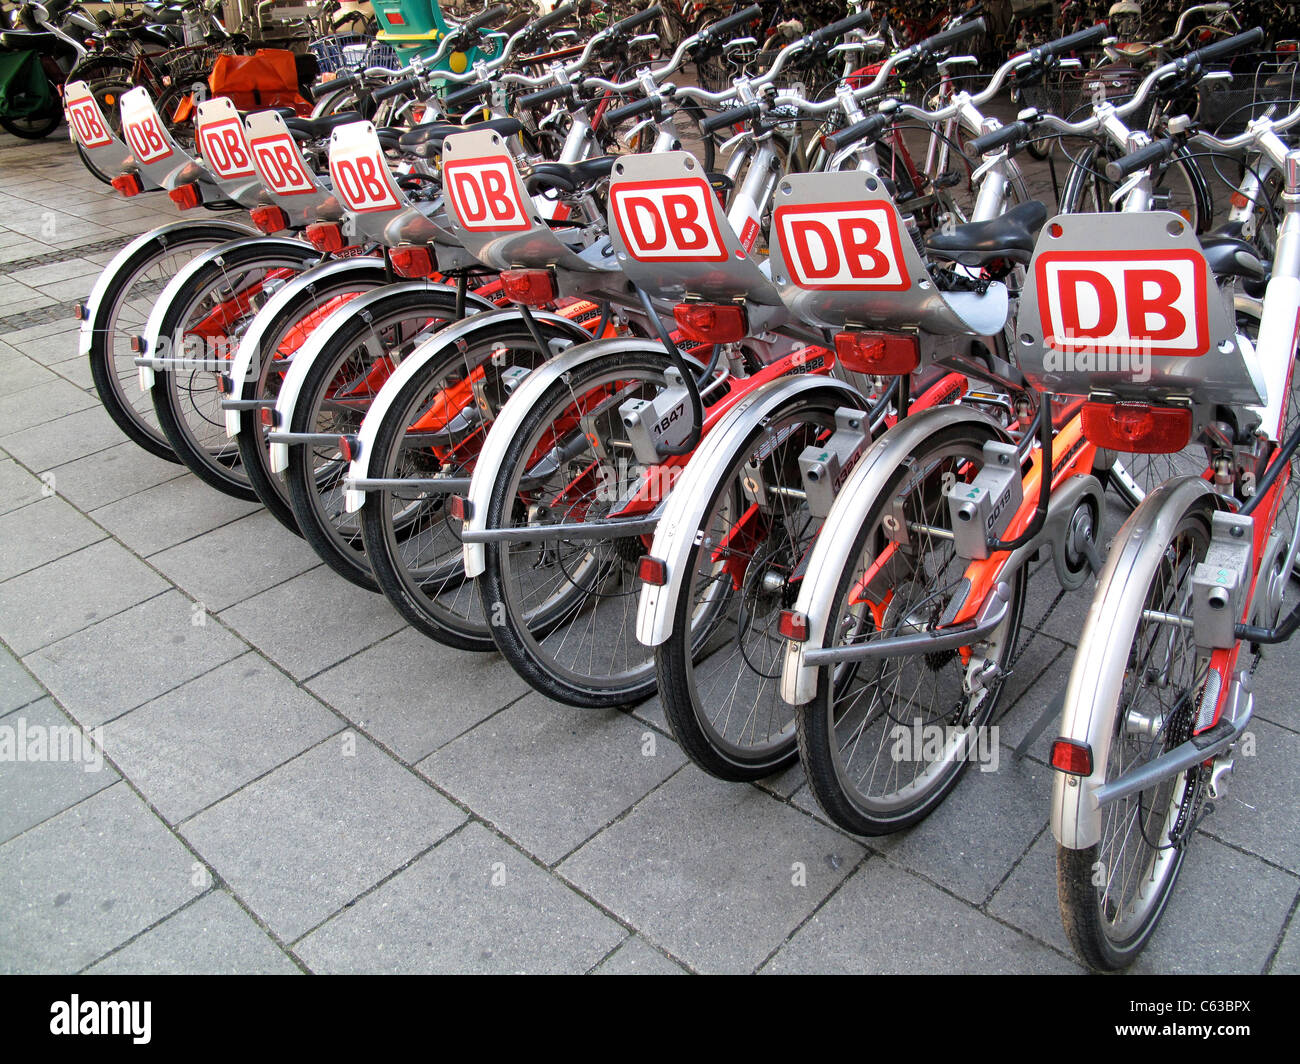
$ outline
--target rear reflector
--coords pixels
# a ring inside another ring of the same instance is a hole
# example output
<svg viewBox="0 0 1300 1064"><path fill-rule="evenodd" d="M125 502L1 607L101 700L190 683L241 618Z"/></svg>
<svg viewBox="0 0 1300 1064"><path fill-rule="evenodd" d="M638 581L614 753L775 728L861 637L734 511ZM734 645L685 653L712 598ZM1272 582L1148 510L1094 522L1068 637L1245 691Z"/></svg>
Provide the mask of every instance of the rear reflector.
<svg viewBox="0 0 1300 1064"><path fill-rule="evenodd" d="M394 273L404 278L425 278L436 271L436 264L433 254L429 248L421 246L408 246L393 249L390 254L390 259Z"/></svg>
<svg viewBox="0 0 1300 1064"><path fill-rule="evenodd" d="M132 335L129 340L129 346L131 351L136 354L141 354L145 352L147 346L142 335Z"/></svg>
<svg viewBox="0 0 1300 1064"><path fill-rule="evenodd" d="M74 315L77 321L85 321L87 312L85 304L77 303L74 307Z"/></svg>
<svg viewBox="0 0 1300 1064"><path fill-rule="evenodd" d="M359 457L361 450L359 438L355 436L345 435L339 437L338 443L340 452L344 460L350 462L354 461Z"/></svg>
<svg viewBox="0 0 1300 1064"><path fill-rule="evenodd" d="M287 214L282 208L274 206L260 206L250 210L250 217L254 225L262 232L269 235L285 230L289 225L289 219Z"/></svg>
<svg viewBox="0 0 1300 1064"><path fill-rule="evenodd" d="M913 372L919 365L919 344L915 337L903 334L855 331L846 331L835 334L836 354L842 366L849 371L872 375L899 376Z"/></svg>
<svg viewBox="0 0 1300 1064"><path fill-rule="evenodd" d="M674 318L681 332L689 339L702 343L716 344L738 342L746 337L748 329L744 308L738 305L694 302L677 304L674 308Z"/></svg>
<svg viewBox="0 0 1300 1064"><path fill-rule="evenodd" d="M467 498L457 495L451 495L448 500L448 511L453 518L462 522L468 521L472 513L472 504Z"/></svg>
<svg viewBox="0 0 1300 1064"><path fill-rule="evenodd" d="M1051 755L1051 765L1060 771L1077 776L1091 776L1093 769L1092 751L1088 744L1062 738L1058 738L1053 743Z"/></svg>
<svg viewBox="0 0 1300 1064"><path fill-rule="evenodd" d="M807 641L809 632L807 615L794 610L785 610L780 613L778 628L781 635L790 640L798 642Z"/></svg>
<svg viewBox="0 0 1300 1064"><path fill-rule="evenodd" d="M668 578L666 562L648 555L643 555L638 561L638 576L642 582L655 586L663 586L667 584Z"/></svg>
<svg viewBox="0 0 1300 1064"><path fill-rule="evenodd" d="M168 197L182 210L196 208L201 202L201 197L197 183L190 182L168 191Z"/></svg>
<svg viewBox="0 0 1300 1064"><path fill-rule="evenodd" d="M112 179L111 186L124 197L132 197L143 192L143 186L139 176L132 174L125 174Z"/></svg>
<svg viewBox="0 0 1300 1064"><path fill-rule="evenodd" d="M319 251L326 253L332 253L340 251L345 246L341 226L335 223L314 223L306 227L305 235L309 243Z"/></svg>
<svg viewBox="0 0 1300 1064"><path fill-rule="evenodd" d="M1160 454L1177 452L1185 448L1191 438L1192 416L1190 409L1178 407L1163 407L1133 402L1108 403L1089 401L1082 408L1081 423L1084 436L1097 447L1127 453Z"/></svg>
<svg viewBox="0 0 1300 1064"><path fill-rule="evenodd" d="M545 269L508 269L499 273L504 295L513 302L535 307L539 307L551 302L556 298L557 290L555 279L551 272Z"/></svg>

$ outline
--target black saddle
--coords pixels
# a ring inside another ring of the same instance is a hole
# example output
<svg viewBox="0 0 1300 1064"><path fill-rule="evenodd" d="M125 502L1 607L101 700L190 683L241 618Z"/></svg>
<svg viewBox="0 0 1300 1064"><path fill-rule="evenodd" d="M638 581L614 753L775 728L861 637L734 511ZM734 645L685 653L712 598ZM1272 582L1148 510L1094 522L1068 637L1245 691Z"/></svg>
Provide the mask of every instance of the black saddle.
<svg viewBox="0 0 1300 1064"><path fill-rule="evenodd" d="M523 127L518 120L511 118L494 118L486 121L464 125L440 121L431 122L416 126L402 135L398 143L402 151L426 159L435 158L440 154L446 137L458 133L478 131L492 131L504 138L520 132Z"/></svg>
<svg viewBox="0 0 1300 1064"><path fill-rule="evenodd" d="M1201 238L1201 245L1214 277L1239 277L1248 281L1265 281L1270 273L1269 266L1260 257L1257 249L1243 239L1218 229Z"/></svg>
<svg viewBox="0 0 1300 1064"><path fill-rule="evenodd" d="M355 112L342 112L336 114L315 118L303 118L293 114L284 117L285 124L291 132L315 140L323 139L338 127L365 120L363 115Z"/></svg>
<svg viewBox="0 0 1300 1064"><path fill-rule="evenodd" d="M1023 264L1028 263L1032 255L1037 232L1047 220L1047 207L1041 202L1035 200L1020 204L995 219L958 225L952 231L936 234L928 240L927 247L936 258L952 261L968 266L983 266L1001 258Z"/></svg>
<svg viewBox="0 0 1300 1064"><path fill-rule="evenodd" d="M16 29L0 31L0 48L13 51L32 51L42 54L72 54L76 51L72 46L51 32L44 30L35 31Z"/></svg>
<svg viewBox="0 0 1300 1064"><path fill-rule="evenodd" d="M591 158L572 163L542 162L535 165L523 175L525 186L530 194L548 191L572 193L610 175L616 157L608 155Z"/></svg>

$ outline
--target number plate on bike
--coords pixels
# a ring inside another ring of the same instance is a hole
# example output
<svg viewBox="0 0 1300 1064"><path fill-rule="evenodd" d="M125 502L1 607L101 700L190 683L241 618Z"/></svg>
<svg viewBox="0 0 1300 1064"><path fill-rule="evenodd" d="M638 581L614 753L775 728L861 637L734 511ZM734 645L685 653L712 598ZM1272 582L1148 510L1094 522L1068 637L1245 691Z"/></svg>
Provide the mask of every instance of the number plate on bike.
<svg viewBox="0 0 1300 1064"><path fill-rule="evenodd" d="M260 112L247 117L246 128L254 164L265 185L276 196L297 196L310 194L319 190L314 177L281 116L275 112Z"/></svg>
<svg viewBox="0 0 1300 1064"><path fill-rule="evenodd" d="M1016 357L1029 380L1042 389L1067 394L1111 393L1120 398L1153 402L1191 398L1194 402L1260 404L1263 384L1251 345L1239 346L1229 294L1218 289L1196 236L1183 217L1171 212L1061 215L1049 221L1039 235L1019 311Z"/></svg>
<svg viewBox="0 0 1300 1064"><path fill-rule="evenodd" d="M227 181L254 176L256 171L243 123L231 101L223 97L199 103L196 121L196 141L204 161L216 176Z"/></svg>
<svg viewBox="0 0 1300 1064"><path fill-rule="evenodd" d="M166 159L174 153L172 142L150 97L143 86L129 91L122 96L120 105L124 135L137 163L142 166L150 166Z"/></svg>
<svg viewBox="0 0 1300 1064"><path fill-rule="evenodd" d="M114 138L97 102L85 82L72 82L66 89L65 98L68 120L78 143L86 150L104 147L111 144Z"/></svg>

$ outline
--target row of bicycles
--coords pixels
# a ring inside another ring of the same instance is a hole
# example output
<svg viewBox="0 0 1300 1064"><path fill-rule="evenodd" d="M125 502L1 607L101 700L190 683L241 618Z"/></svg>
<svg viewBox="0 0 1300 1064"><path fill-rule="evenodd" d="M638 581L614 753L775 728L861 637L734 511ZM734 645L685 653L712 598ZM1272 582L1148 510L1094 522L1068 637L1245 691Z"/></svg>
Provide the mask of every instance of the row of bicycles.
<svg viewBox="0 0 1300 1064"><path fill-rule="evenodd" d="M1300 305L1300 155L1287 140L1300 109L1271 107L1230 138L1204 130L1179 106L1262 35L1238 33L1156 65L1122 98L1095 92L1085 114L1006 113L1007 95L1105 46L1104 23L1028 49L973 78L970 54L985 26L968 18L899 48L866 10L787 41L763 71L716 90L691 83L700 63L751 46L759 8L742 9L659 49L651 6L571 44L568 3L518 29L462 74L437 62L449 51L471 52L509 12L495 7L451 28L431 59L343 74L335 88L357 106L312 118L276 109L242 112L222 96L197 102L191 148L172 137L145 87L123 95L116 127L85 84L69 84L65 106L78 145L127 197L162 190L181 208L248 211L166 224L123 247L79 309L81 345L107 411L134 442L234 497L257 500L351 584L385 594L416 630L468 653L498 651L537 691L577 707L628 706L657 695L683 751L722 780L754 781L800 761L827 817L855 835L882 835L914 826L942 803L986 743L1029 632L1031 583L1094 591L1067 684L1033 732L1058 722L1050 753L1060 912L1078 955L1100 970L1128 966L1154 933L1196 831L1221 791L1253 709L1252 676L1262 650L1300 628L1289 594L1300 548L1291 470L1300 434L1292 380ZM1020 164L1029 146L1060 139L1090 195L1056 212L1031 197ZM1176 201L1170 177L1209 161L1234 185L1224 207L1195 213ZM846 72L815 98L785 73L796 60ZM1115 500L1131 512L1113 533L1102 525Z"/></svg>

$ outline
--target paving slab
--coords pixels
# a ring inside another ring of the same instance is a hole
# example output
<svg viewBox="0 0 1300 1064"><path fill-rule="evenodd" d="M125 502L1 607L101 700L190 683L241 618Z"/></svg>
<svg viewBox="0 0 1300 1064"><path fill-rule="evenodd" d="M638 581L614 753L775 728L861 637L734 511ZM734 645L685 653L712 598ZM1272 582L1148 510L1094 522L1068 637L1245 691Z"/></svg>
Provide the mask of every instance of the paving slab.
<svg viewBox="0 0 1300 1064"><path fill-rule="evenodd" d="M11 973L69 972L79 970L191 900L199 891L193 881L205 879L201 864L124 783L120 781L0 846L0 971Z"/></svg>
<svg viewBox="0 0 1300 1064"><path fill-rule="evenodd" d="M377 972L418 973L583 973L597 964L627 933L622 927L479 824L470 824L298 943L294 949L313 971L356 974Z"/></svg>
<svg viewBox="0 0 1300 1064"><path fill-rule="evenodd" d="M157 458L130 440L48 470L45 474L51 487L62 497L85 512L92 510L170 480L190 475L184 466Z"/></svg>
<svg viewBox="0 0 1300 1064"><path fill-rule="evenodd" d="M180 831L279 938L291 943L443 838L466 819L465 814L361 736L351 733L331 738L187 821Z"/></svg>
<svg viewBox="0 0 1300 1064"><path fill-rule="evenodd" d="M260 504L235 498L218 491L191 474L170 480L98 508L92 512L95 519L131 549L147 556L234 521L261 508Z"/></svg>
<svg viewBox="0 0 1300 1064"><path fill-rule="evenodd" d="M457 799L465 803L546 864L554 864L686 763L676 744L617 711L588 710L558 705L535 693L509 706L417 765L420 771ZM511 786L501 787L499 773L502 765L510 765Z"/></svg>
<svg viewBox="0 0 1300 1064"><path fill-rule="evenodd" d="M0 556L0 580L5 580L85 547L105 537L104 531L61 499L48 497L0 516L0 543L5 544Z"/></svg>

